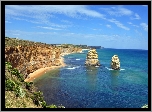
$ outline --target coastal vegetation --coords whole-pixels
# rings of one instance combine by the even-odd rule
[[[43,98],[43,93],[39,91],[37,91],[37,89],[33,84],[33,82],[24,82],[23,74],[19,73],[19,71],[15,68],[13,68],[11,64],[9,62],[5,62],[5,107],[8,108],[64,108],[64,106],[58,106],[51,104],[53,105],[47,105]]]
[[[36,90],[38,89],[34,86],[33,82],[25,82],[24,80],[27,78],[28,74],[33,72],[38,69],[45,67],[58,66],[62,65],[61,64],[59,59],[61,58],[61,53],[66,53],[77,52],[81,51],[81,47],[76,47],[73,45],[63,45],[66,47],[60,46],[54,46],[50,44],[47,44],[39,42],[35,42],[13,38],[5,37],[5,107],[8,108],[65,108],[65,107],[61,105],[56,106],[58,105],[51,104],[53,105],[47,105],[43,98],[43,93],[39,91]],[[50,57],[47,56],[49,55]],[[47,61],[45,60],[48,59]]]
[[[48,105],[45,101],[43,95],[43,93],[37,89],[34,85],[34,83],[30,81],[28,82],[25,81],[29,74],[43,67],[59,66],[61,65],[60,60],[62,54],[79,52],[83,49],[79,46],[78,46],[70,44],[64,44],[60,46],[50,45],[52,44],[47,44],[39,42],[33,42],[31,41],[12,38],[6,37],[5,40],[5,107],[8,108],[65,108],[64,106],[60,105],[53,105],[55,104]],[[94,55],[98,53],[94,52],[93,55],[88,55],[88,59],[98,59],[98,55]],[[148,108],[148,105],[145,105],[140,108]]]
[[[42,105],[38,105],[38,106],[36,105],[37,103],[33,101],[37,100],[39,102],[38,96],[34,94],[35,89],[32,83],[24,82],[23,75],[19,73],[19,71],[17,69],[13,68],[11,64],[9,62],[5,62],[5,107],[8,108],[27,108],[25,107],[32,108],[42,108]]]
[[[43,43],[39,42],[37,42],[26,40],[14,38],[5,37],[5,47],[9,47],[10,46],[11,47],[20,45],[23,46],[31,46],[36,44],[37,45],[41,45],[50,46],[50,44]]]

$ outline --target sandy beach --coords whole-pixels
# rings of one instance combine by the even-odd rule
[[[62,56],[60,60],[61,64],[60,66],[53,66],[49,67],[41,68],[37,70],[32,73],[30,73],[26,79],[23,81],[27,82],[30,82],[34,80],[35,78],[39,77],[48,71],[50,71],[50,70],[62,67],[66,66],[65,62],[64,64],[64,59]]]

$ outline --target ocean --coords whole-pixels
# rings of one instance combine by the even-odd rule
[[[67,66],[48,72],[34,81],[34,83],[38,89],[38,90],[42,91],[44,96],[44,100],[49,104],[62,105],[66,108],[141,108],[144,104],[148,104],[148,50],[121,49],[108,49],[97,49],[99,59],[101,66],[97,67],[88,67],[84,65],[86,57],[88,51],[86,50],[81,53],[77,53],[71,54],[64,56],[65,62]],[[112,70],[110,67],[111,59],[113,55],[118,55],[120,60],[120,64],[121,70]]]

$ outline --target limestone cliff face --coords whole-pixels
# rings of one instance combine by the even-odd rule
[[[89,49],[86,60],[85,65],[92,66],[99,66],[100,64],[98,59],[98,55],[96,51],[96,49],[91,49],[90,51]]]
[[[77,53],[82,51],[82,48],[78,47],[71,47],[67,48],[62,48],[61,51],[63,53]]]
[[[114,55],[111,60],[111,68],[115,70],[119,70],[120,68],[120,61],[118,57],[118,55]]]
[[[81,48],[72,48],[74,47],[68,48],[56,47],[52,46],[40,45],[22,46],[18,45],[18,46],[9,47],[11,46],[5,47],[5,61],[11,62],[12,66],[18,69],[23,74],[25,74],[24,78],[26,78],[28,74],[29,74],[40,68],[44,67],[59,66],[61,65],[61,63],[59,59],[61,58],[61,54],[64,53],[80,52],[81,50]]]

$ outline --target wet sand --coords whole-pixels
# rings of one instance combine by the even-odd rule
[[[61,64],[60,66],[53,66],[49,67],[41,68],[37,70],[32,73],[30,73],[26,79],[23,81],[28,82],[30,82],[34,80],[35,78],[39,77],[44,74],[48,71],[50,71],[50,70],[62,67],[66,66],[65,62],[64,64],[64,59],[62,56],[60,60]]]

